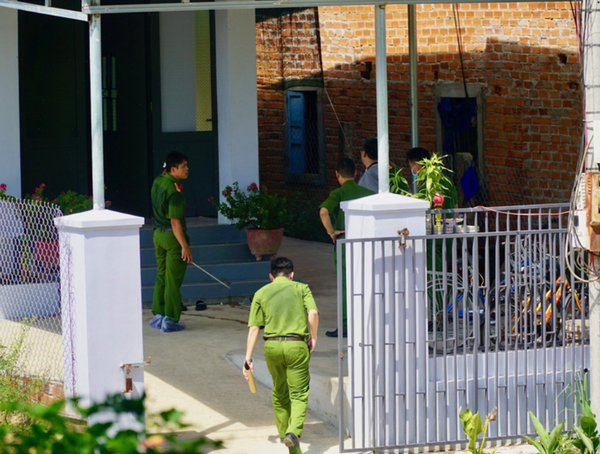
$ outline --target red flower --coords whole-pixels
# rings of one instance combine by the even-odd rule
[[[208,198],[209,203],[213,203],[215,199],[214,197],[209,197],[211,198]]]
[[[252,183],[248,186],[247,190],[250,191],[254,190],[258,190],[258,187],[256,183]]]
[[[7,189],[7,184],[3,183],[4,184],[0,184],[0,191],[6,191]]]

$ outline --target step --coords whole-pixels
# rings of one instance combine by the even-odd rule
[[[210,264],[230,262],[255,262],[256,258],[251,254],[246,242],[242,243],[212,244],[191,246],[194,261],[201,265],[204,264]],[[142,267],[156,267],[156,262],[155,251],[154,247],[144,247],[140,249],[141,257],[141,263]]]
[[[259,289],[270,282],[268,276],[262,279],[248,279],[235,281],[227,283],[231,288],[229,289],[216,282],[196,283],[184,283],[181,288],[182,300],[193,300],[213,298],[223,298],[236,297],[236,299],[242,299],[245,297],[250,297]],[[144,285],[142,288],[142,302],[147,303],[152,301],[154,285]]]
[[[242,280],[255,279],[259,280],[268,278],[270,271],[270,262],[267,260],[257,262],[225,263],[200,265],[207,272],[226,283]],[[201,270],[190,264],[187,268],[184,282],[188,284],[197,283],[215,282],[215,280]],[[142,267],[142,285],[153,286],[156,280],[157,269],[154,265],[153,267]]]
[[[212,224],[198,226],[188,227],[187,232],[190,237],[190,243],[193,245],[231,243],[246,243],[246,234],[244,230],[239,230],[231,225],[226,225]],[[153,241],[154,229],[150,226],[146,226],[140,230],[140,246],[143,248],[153,248]]]

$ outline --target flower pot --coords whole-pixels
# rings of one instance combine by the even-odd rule
[[[251,252],[256,258],[257,262],[261,260],[263,255],[268,255],[272,258],[278,251],[282,241],[283,237],[284,228],[282,228],[271,230],[265,230],[253,228],[246,228],[247,243]]]

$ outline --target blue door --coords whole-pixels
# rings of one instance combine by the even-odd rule
[[[293,91],[287,91],[287,98],[288,131],[288,152],[289,172],[293,174],[302,174],[306,172],[306,154],[305,131],[305,98],[303,92]]]

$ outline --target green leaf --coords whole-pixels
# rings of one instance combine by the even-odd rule
[[[537,440],[527,436],[523,436],[527,441],[536,447],[541,454],[548,454],[544,446]]]
[[[559,442],[564,424],[564,422],[563,422],[554,427],[549,437],[548,446],[547,445],[548,452],[554,452],[555,449]]]
[[[589,416],[583,416],[580,421],[580,426],[584,433],[591,437],[595,434],[597,426],[597,424],[594,418]]]
[[[541,442],[545,447],[549,447],[549,435],[545,428],[543,426],[531,411],[530,409],[529,413],[537,433],[539,437]],[[548,454],[550,454],[549,451]]]
[[[589,437],[585,434],[581,428],[577,426],[574,426],[574,429],[577,434],[578,438],[582,441],[585,446],[587,452],[591,453],[589,454],[594,454],[594,446],[592,442]]]

